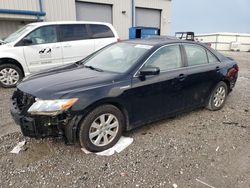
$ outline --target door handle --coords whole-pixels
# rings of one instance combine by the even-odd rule
[[[184,81],[186,77],[184,74],[180,74],[178,78],[179,78],[180,81]]]
[[[216,66],[216,71],[219,72],[220,71],[220,67],[218,66]]]
[[[67,44],[62,47],[67,48],[68,48],[72,46],[69,44]]]
[[[52,49],[56,49],[60,48],[60,46],[52,46]]]

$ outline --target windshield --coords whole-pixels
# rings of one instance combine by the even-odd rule
[[[29,31],[35,27],[34,25],[27,25],[19,29],[13,33],[8,36],[8,37],[3,40],[5,43],[13,42],[17,39],[22,35],[28,31]]]
[[[88,59],[84,62],[84,66],[89,67],[90,67],[104,71],[114,72],[119,73],[124,73],[132,67],[138,59],[150,49],[153,47],[148,45],[144,45],[125,43],[117,43],[115,44],[110,46],[102,50]]]

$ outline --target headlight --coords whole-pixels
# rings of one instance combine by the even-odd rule
[[[28,109],[28,113],[32,114],[33,115],[44,115],[55,116],[70,108],[78,99],[77,98],[73,98],[71,99],[67,99],[49,100],[43,100],[37,99],[37,101]]]

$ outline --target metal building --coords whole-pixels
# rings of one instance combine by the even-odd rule
[[[68,20],[91,21],[102,21],[112,23],[118,32],[119,36],[123,39],[127,39],[129,34],[129,28],[133,26],[142,26],[159,28],[162,35],[170,34],[170,6],[171,0],[0,0],[0,38],[4,37],[16,30],[23,25],[31,22],[42,21],[59,21],[63,20],[68,21]]]
[[[200,34],[196,35],[196,39],[197,39],[202,42],[211,43],[211,45],[214,49],[224,51],[249,51],[250,53],[250,34],[234,33],[211,33],[207,34]]]

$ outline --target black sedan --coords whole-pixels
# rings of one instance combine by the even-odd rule
[[[37,138],[50,137],[63,137],[68,144],[79,142],[82,146],[91,151],[101,151],[112,147],[119,139],[123,132],[148,123],[200,107],[206,107],[211,110],[218,110],[222,108],[229,93],[235,85],[238,74],[238,66],[234,60],[226,57],[205,45],[198,43],[165,38],[163,39],[153,39],[137,40],[120,42],[108,46],[98,51],[81,61],[52,70],[36,74],[24,79],[17,87],[11,101],[11,113],[16,123],[20,125],[23,135]]]

